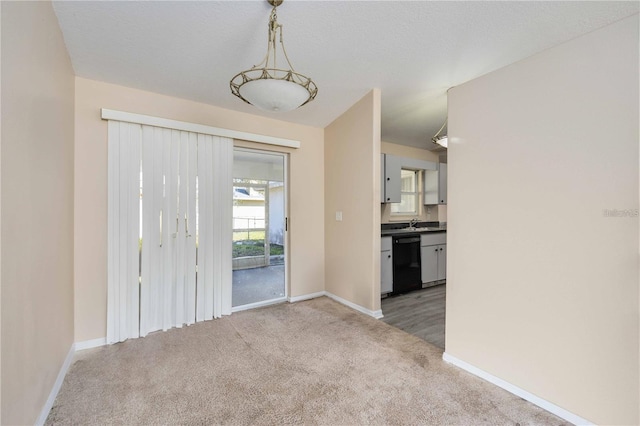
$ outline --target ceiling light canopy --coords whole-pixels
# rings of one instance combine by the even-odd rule
[[[440,129],[432,139],[432,142],[442,147],[447,148],[448,142],[448,137],[445,133],[445,135],[440,135],[440,134],[443,130],[447,124],[448,118],[447,120],[446,118],[444,123]]]
[[[230,84],[231,92],[242,100],[263,110],[273,112],[287,112],[306,104],[315,98],[318,90],[316,84],[309,78],[295,71],[287,55],[283,42],[282,25],[277,22],[276,9],[284,0],[266,0],[273,6],[270,17],[268,28],[268,47],[266,55],[262,62],[248,70],[236,74],[231,80]],[[278,39],[284,57],[289,69],[278,68],[276,61],[276,41],[278,31],[279,35]]]

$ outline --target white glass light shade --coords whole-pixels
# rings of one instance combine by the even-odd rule
[[[273,112],[286,112],[297,108],[307,101],[310,97],[310,93],[307,89],[300,85],[291,81],[275,79],[256,79],[242,84],[239,88],[240,96],[253,105],[263,110]]]
[[[434,143],[435,143],[445,148],[447,148],[448,143],[448,139],[447,135],[443,135],[445,136],[441,136],[434,138],[433,139]]]

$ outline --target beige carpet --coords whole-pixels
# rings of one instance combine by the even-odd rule
[[[562,420],[529,403],[442,361],[442,351],[431,344],[323,297],[314,300],[236,313],[228,317],[117,344],[77,353],[46,424],[198,424],[280,425],[285,424],[352,425],[377,424],[408,425],[469,425],[564,424]]]

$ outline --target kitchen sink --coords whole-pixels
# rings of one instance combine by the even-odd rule
[[[397,229],[384,230],[380,233],[383,235],[393,235],[411,233],[437,232],[438,231],[446,231],[446,228],[440,227],[403,227],[405,228]]]

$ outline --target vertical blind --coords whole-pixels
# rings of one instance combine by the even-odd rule
[[[231,314],[232,183],[233,139],[191,132],[110,120],[108,126],[108,305],[107,343],[116,343],[153,332]]]

